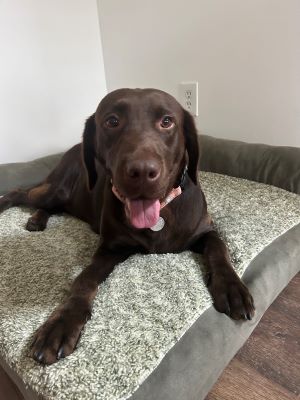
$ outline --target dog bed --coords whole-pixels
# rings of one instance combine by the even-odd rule
[[[228,245],[233,263],[238,273],[248,285],[255,299],[257,310],[255,319],[250,322],[235,322],[214,310],[201,276],[201,258],[189,252],[163,255],[136,255],[119,265],[101,286],[94,304],[93,317],[86,326],[76,351],[69,357],[49,367],[42,367],[28,357],[28,347],[33,332],[62,300],[65,292],[74,278],[88,262],[96,247],[99,239],[85,223],[66,215],[52,216],[45,232],[29,233],[24,228],[31,210],[23,208],[11,208],[0,216],[1,258],[0,279],[0,344],[1,362],[23,393],[25,398],[62,399],[183,399],[202,399],[226,364],[249,335],[270,303],[299,269],[300,241],[300,196],[276,187],[213,173],[200,173],[200,180],[216,227]]]

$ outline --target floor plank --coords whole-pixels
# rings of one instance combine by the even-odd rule
[[[254,335],[248,339],[242,350],[237,355],[238,360],[245,362],[261,374],[286,388],[296,394],[300,394],[299,388],[300,380],[300,353],[299,338],[300,326],[296,321],[292,321],[290,316],[283,315],[275,309],[270,309],[257,328]]]
[[[297,396],[291,393],[284,388],[266,378],[248,365],[235,358],[228,366],[212,392],[206,397],[206,400],[296,400]]]
[[[259,324],[245,344],[229,364],[205,400],[248,400],[252,399],[289,400],[300,399],[300,274],[297,274],[284,291],[278,297],[264,315]]]

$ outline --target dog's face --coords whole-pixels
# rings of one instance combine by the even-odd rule
[[[178,185],[185,166],[189,162],[189,168],[197,168],[198,154],[198,147],[195,126],[192,118],[173,97],[162,91],[151,89],[121,89],[110,93],[100,103],[95,114],[87,122],[83,140],[84,148],[84,159],[88,170],[90,187],[95,184],[96,172],[92,158],[98,159],[111,176],[112,183],[126,205],[127,213],[132,224],[138,228],[143,228],[153,226],[159,215],[160,203],[168,194],[172,188]]]
[[[164,199],[171,184],[175,183],[178,172],[184,165],[184,158],[185,148],[183,130],[183,112],[176,100],[166,93],[150,90],[136,90],[123,89],[114,92],[105,97],[98,107],[95,117],[97,129],[97,149],[96,154],[104,161],[106,168],[110,171],[114,185],[126,198],[133,199],[143,198],[148,199]]]

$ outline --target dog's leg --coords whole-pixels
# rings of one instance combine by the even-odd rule
[[[213,300],[214,305],[217,311],[224,313],[234,319],[246,319],[251,320],[254,314],[255,309],[252,297],[247,288],[236,274],[231,264],[227,248],[219,236],[216,231],[211,231],[203,235],[197,243],[193,245],[192,250],[199,253],[202,253],[205,266],[207,268],[206,283]]]
[[[32,231],[41,231],[45,229],[50,215],[58,211],[62,211],[68,196],[68,188],[60,188],[56,185],[45,182],[32,188],[25,190],[14,190],[8,193],[1,198],[0,199],[0,213],[9,208],[15,206],[20,206],[22,205],[30,207],[39,208],[28,220],[26,227],[27,230]]]
[[[59,201],[56,194],[57,190],[53,186],[48,183],[43,183],[26,190],[19,189],[13,190],[9,192],[0,198],[0,213],[7,209],[11,207],[23,205],[26,206],[40,208],[52,208],[54,205],[54,203],[59,203]]]
[[[65,302],[54,311],[43,325],[37,330],[31,349],[31,356],[37,361],[43,364],[52,364],[58,360],[71,354],[74,350],[79,339],[82,330],[85,324],[91,315],[91,309],[93,300],[96,295],[99,284],[104,281],[113,269],[115,265],[125,260],[131,254],[114,254],[100,248],[93,258],[92,263],[83,270],[75,280],[71,287],[70,293]]]
[[[28,220],[28,221],[26,225],[26,229],[29,231],[42,231],[46,228],[48,220],[51,214],[47,211],[42,209],[37,209],[34,213]]]
[[[27,192],[29,191],[17,189],[10,192],[6,194],[2,197],[0,199],[0,213],[11,207],[21,205],[27,205],[28,199]]]

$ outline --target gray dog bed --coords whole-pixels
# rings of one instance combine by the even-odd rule
[[[228,245],[233,263],[238,273],[248,285],[254,297],[257,309],[256,318],[250,322],[235,322],[214,310],[201,276],[201,258],[191,253],[156,255],[136,255],[119,265],[101,286],[94,304],[92,319],[86,326],[77,349],[71,356],[49,367],[41,367],[28,357],[28,346],[33,333],[62,299],[71,282],[89,260],[96,248],[99,239],[85,223],[66,215],[51,217],[46,232],[29,233],[24,228],[31,210],[16,208],[8,210],[0,216],[1,255],[0,286],[0,351],[2,364],[18,385],[26,398],[63,399],[103,399],[108,400],[135,399],[145,400],[156,399],[203,399],[227,363],[247,338],[268,306],[299,269],[300,243],[300,196],[276,187],[213,173],[200,173],[200,180],[207,199],[209,209],[217,228]],[[205,154],[223,152],[228,144],[228,153],[236,146],[252,146],[228,142],[220,143],[204,137],[202,147]],[[12,174],[17,178],[20,164],[0,167],[0,184],[3,171],[12,176],[7,184],[2,180],[4,190],[20,182],[13,181]],[[34,167],[47,164],[44,172],[57,161],[57,156],[36,161]],[[291,157],[287,157],[290,167],[290,184],[295,186],[293,168],[298,171],[297,159],[291,164]],[[206,161],[202,156],[203,169],[222,169],[220,161],[210,168],[211,158]],[[264,146],[257,146],[253,154],[262,151],[266,154]],[[251,151],[244,159],[244,169],[248,159],[251,164]],[[27,178],[33,164],[27,163]],[[267,147],[271,153],[279,149]],[[31,176],[31,182],[41,177]],[[31,183],[22,177],[24,185]]]

